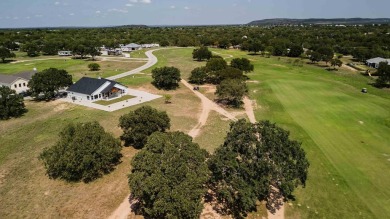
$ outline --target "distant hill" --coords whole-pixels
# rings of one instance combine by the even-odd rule
[[[341,24],[345,25],[368,24],[390,24],[390,18],[373,18],[375,19],[369,18],[346,18],[324,19],[320,18],[300,19],[275,18],[277,19],[266,19],[253,21],[247,24],[250,25],[264,26],[271,25],[299,25],[304,24],[309,25],[307,24],[320,25]]]

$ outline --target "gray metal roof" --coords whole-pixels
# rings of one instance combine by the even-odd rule
[[[21,78],[27,80],[31,80],[32,76],[37,72],[33,71],[30,71],[28,72],[22,72],[15,74],[12,75],[0,74],[0,83],[6,84],[10,84],[19,78]]]
[[[389,62],[390,64],[390,59],[386,59],[379,57],[375,57],[377,58],[373,58],[366,61],[368,63],[374,63],[379,64],[381,62]]]
[[[94,78],[84,77],[69,87],[67,90],[69,92],[82,93],[80,94],[90,95],[96,91],[98,89],[104,84],[107,82],[111,82],[110,83],[102,92],[103,93],[108,91],[116,85],[120,83],[114,81],[102,78],[100,79]]]

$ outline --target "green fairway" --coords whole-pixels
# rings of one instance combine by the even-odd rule
[[[309,66],[301,67],[295,67],[285,62],[272,58],[248,57],[255,60],[255,73],[250,74],[251,80],[258,80],[259,84],[249,83],[251,98],[255,99],[261,108],[255,112],[257,119],[268,119],[281,125],[291,131],[294,138],[301,140],[311,163],[307,187],[296,192],[296,200],[287,209],[287,215],[296,218],[386,218],[390,213],[390,176],[389,172],[390,162],[390,110],[389,92],[370,87],[369,90],[376,95],[361,93],[359,87],[367,86],[368,79],[362,76],[344,72],[335,73]]]

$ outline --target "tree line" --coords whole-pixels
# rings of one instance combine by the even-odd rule
[[[256,52],[265,50],[277,56],[292,54],[291,50],[305,48],[314,51],[321,47],[330,47],[336,52],[342,54],[352,54],[356,59],[363,60],[378,56],[386,58],[390,56],[389,25],[373,26],[360,26],[337,27],[323,26],[283,27],[282,26],[268,27],[230,26],[200,27],[124,27],[102,28],[68,29],[41,29],[7,30],[0,30],[0,45],[12,51],[20,49],[32,56],[40,54],[53,55],[59,50],[69,50],[81,56],[97,52],[93,49],[103,45],[114,48],[121,44],[133,42],[141,44],[148,43],[158,43],[162,46],[212,46],[223,48],[240,45],[242,49]]]

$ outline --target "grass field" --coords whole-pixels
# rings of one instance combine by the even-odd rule
[[[145,70],[144,72],[151,73],[152,70],[157,67],[172,66],[176,67],[177,68],[181,71],[181,78],[187,80],[188,80],[189,77],[192,70],[197,67],[204,66],[206,65],[206,62],[201,62],[193,61],[192,58],[192,53],[194,48],[175,48],[171,49],[164,49],[157,51],[153,52],[158,58],[158,63],[154,66],[150,68]]]
[[[289,64],[283,58],[279,61],[275,58],[268,59],[256,56],[248,56],[255,64],[256,72],[249,74],[251,80],[256,80],[260,83],[248,83],[251,98],[256,100],[259,107],[255,112],[257,119],[268,119],[291,131],[293,138],[301,140],[311,163],[308,182],[306,188],[296,190],[296,201],[287,206],[287,216],[293,218],[386,218],[390,213],[390,175],[388,171],[390,164],[390,150],[389,146],[390,138],[390,91],[379,90],[368,85],[373,81],[360,75],[341,71],[336,73],[327,71],[313,66],[295,67]],[[227,51],[236,57],[245,56],[245,53],[237,51]],[[363,94],[359,92],[362,87],[368,87],[371,94]]]
[[[330,72],[315,66],[295,67],[288,63],[288,58],[265,58],[258,56],[249,56],[245,53],[235,50],[213,50],[227,57],[248,57],[255,65],[255,72],[248,74],[251,80],[259,83],[248,83],[251,99],[256,100],[258,106],[255,113],[257,119],[268,119],[289,130],[293,138],[301,141],[311,164],[306,188],[296,189],[295,200],[286,205],[286,218],[386,218],[390,213],[390,144],[390,91],[373,88],[369,84],[373,82],[370,78],[346,71]],[[130,159],[137,151],[130,148],[124,148],[122,162],[114,172],[89,184],[79,183],[66,183],[56,180],[49,180],[45,175],[43,166],[37,158],[43,148],[51,145],[56,141],[59,130],[70,122],[98,120],[101,125],[117,137],[122,133],[117,124],[121,115],[139,107],[137,106],[110,113],[59,102],[27,102],[28,113],[21,118],[0,122],[0,218],[39,217],[43,215],[47,218],[106,218],[121,202],[128,193],[127,180]],[[158,94],[172,94],[172,104],[164,104],[163,98],[147,103],[153,107],[167,111],[172,123],[171,130],[187,132],[195,126],[201,109],[201,102],[191,91],[182,85],[175,91],[159,91],[152,86],[150,72],[154,67],[171,66],[178,67],[182,73],[182,78],[187,79],[192,69],[206,64],[191,60],[192,47],[185,49],[168,49],[155,52],[159,59],[157,65],[139,74],[120,79],[119,82],[134,88]],[[219,115],[212,112],[204,128],[195,140],[202,147],[211,152],[221,143],[229,127],[229,121],[221,119]],[[82,68],[87,68],[85,62],[65,68],[75,68],[69,72],[80,74]],[[111,65],[102,67],[108,71],[115,71],[115,62]],[[368,87],[369,94],[359,93],[362,87]],[[249,218],[261,218],[262,214],[252,214]],[[0,72],[4,69],[0,63]]]
[[[25,71],[31,71],[35,68],[39,71],[50,68],[54,68],[63,69],[69,72],[73,76],[73,80],[76,81],[84,76],[91,77],[109,77],[121,73],[128,71],[141,66],[147,62],[131,61],[94,61],[102,67],[99,71],[90,71],[87,65],[93,62],[91,61],[63,58],[62,59],[57,56],[56,59],[41,60],[29,59],[31,60],[20,59],[21,62],[13,63],[0,63],[0,74],[13,74]]]

